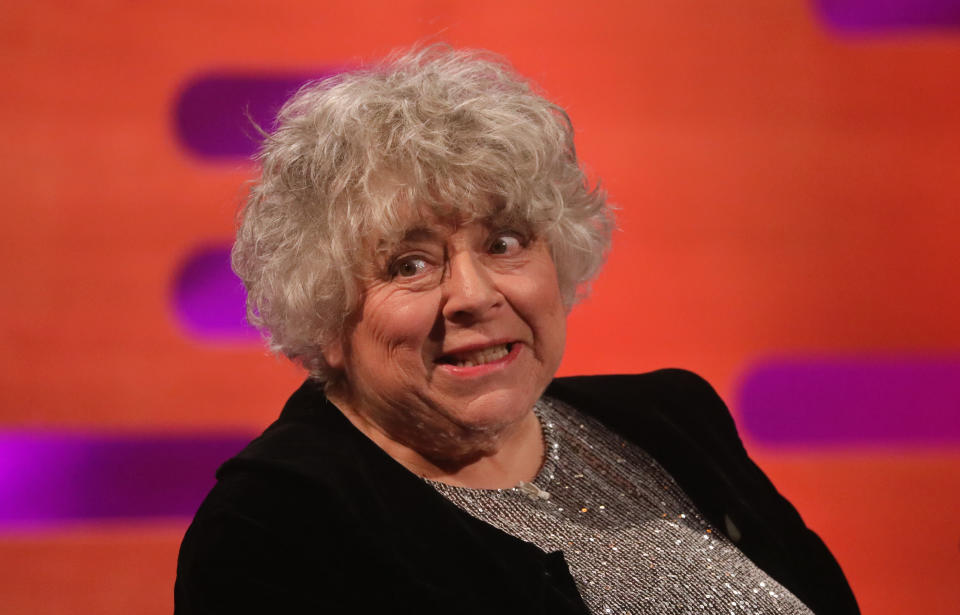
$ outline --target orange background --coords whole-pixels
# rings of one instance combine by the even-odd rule
[[[178,326],[170,302],[171,279],[186,254],[197,244],[228,241],[252,165],[198,160],[179,145],[172,127],[172,109],[182,85],[198,73],[214,70],[301,72],[355,64],[418,41],[437,40],[500,52],[569,111],[577,128],[578,152],[621,210],[614,251],[589,300],[573,311],[563,374],[641,371],[679,365],[703,374],[732,403],[737,384],[751,364],[770,356],[949,356],[960,350],[960,174],[960,31],[927,29],[840,35],[823,24],[808,1],[695,0],[615,2],[338,1],[145,3],[92,1],[7,3],[0,11],[0,108],[5,118],[0,183],[3,187],[0,264],[5,289],[0,307],[0,430],[27,426],[127,432],[257,431],[273,419],[302,375],[255,344],[195,342]],[[960,576],[960,452],[954,446],[777,450],[746,439],[749,450],[831,548],[845,569],[865,613],[954,613],[957,601],[951,587]],[[80,524],[0,535],[0,613],[170,613],[177,546],[188,519]]]

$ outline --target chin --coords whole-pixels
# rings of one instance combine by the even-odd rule
[[[458,417],[458,422],[466,428],[484,432],[501,432],[507,429],[512,425],[519,424],[530,414],[539,395],[517,395],[514,391],[504,390],[487,393],[479,396],[470,401]]]

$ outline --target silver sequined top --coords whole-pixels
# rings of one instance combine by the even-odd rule
[[[540,419],[547,448],[545,463],[533,483],[502,490],[467,489],[429,481],[440,493],[469,514],[547,552],[562,551],[581,594],[593,614],[694,613],[811,615],[811,610],[746,557],[724,534],[711,527],[668,473],[638,446],[628,443],[595,420],[558,401],[545,398],[537,403],[536,411]]]

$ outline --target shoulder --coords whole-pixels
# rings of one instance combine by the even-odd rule
[[[570,405],[578,411],[591,416],[619,435],[647,452],[673,477],[703,513],[716,526],[721,527],[733,501],[754,499],[754,492],[766,493],[769,483],[757,480],[756,468],[744,449],[729,411],[714,389],[700,376],[682,369],[664,369],[648,373],[631,375],[580,376],[555,380],[547,390],[547,395]]]
[[[820,539],[806,527],[797,511],[776,489],[763,472],[752,461],[743,446],[727,407],[711,385],[694,373],[679,369],[664,369],[648,373],[632,375],[580,376],[553,380],[545,395],[558,399],[595,418],[654,457],[671,475],[714,526],[727,532],[740,549],[758,565],[791,590],[817,613],[858,613],[856,603],[840,568]]]
[[[377,492],[362,488],[375,476],[389,475],[377,461],[376,451],[366,448],[362,438],[353,434],[338,411],[326,399],[317,385],[308,382],[290,398],[278,420],[217,471],[217,482],[200,507],[181,544],[175,589],[177,614],[203,613],[313,612],[349,606],[349,593],[362,590],[355,572],[360,565],[372,566],[362,558],[377,552],[377,544],[366,527],[384,524],[375,517],[380,508],[371,501]]]
[[[556,378],[548,389],[548,393],[575,396],[582,398],[613,397],[626,400],[631,398],[636,399],[638,396],[666,401],[679,398],[702,397],[715,397],[716,393],[707,381],[693,372],[677,368],[667,368],[650,372],[637,374],[615,374],[580,376]]]
[[[234,483],[237,476],[244,477],[270,475],[272,480],[283,480],[288,491],[295,485],[312,490],[322,489],[333,495],[341,496],[349,485],[367,482],[372,477],[381,478],[385,466],[393,466],[380,449],[356,429],[326,397],[321,384],[307,380],[288,400],[277,420],[233,458],[224,463],[217,472],[218,484],[228,487]],[[391,476],[400,474],[394,470]]]
[[[217,472],[217,483],[197,513],[197,521],[237,513],[253,520],[263,519],[283,532],[309,532],[309,527],[299,528],[296,523],[318,528],[326,520],[349,527],[383,508],[383,499],[399,490],[403,492],[420,487],[420,492],[429,490],[354,427],[325,396],[320,385],[308,380],[287,402],[279,418],[240,452],[221,466]]]
[[[728,452],[739,454],[742,450],[734,422],[724,402],[710,384],[700,376],[688,370],[669,368],[641,374],[578,376],[555,379],[545,393],[571,405],[581,411],[594,416],[615,430],[640,440],[638,443],[646,447],[646,440],[670,436],[700,441],[700,445],[732,449]]]

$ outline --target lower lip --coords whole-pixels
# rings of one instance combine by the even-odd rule
[[[457,366],[449,364],[439,364],[438,369],[451,375],[465,378],[482,376],[503,369],[515,360],[521,351],[522,344],[518,342],[514,342],[508,354],[501,358],[491,362],[479,365],[471,366]]]

